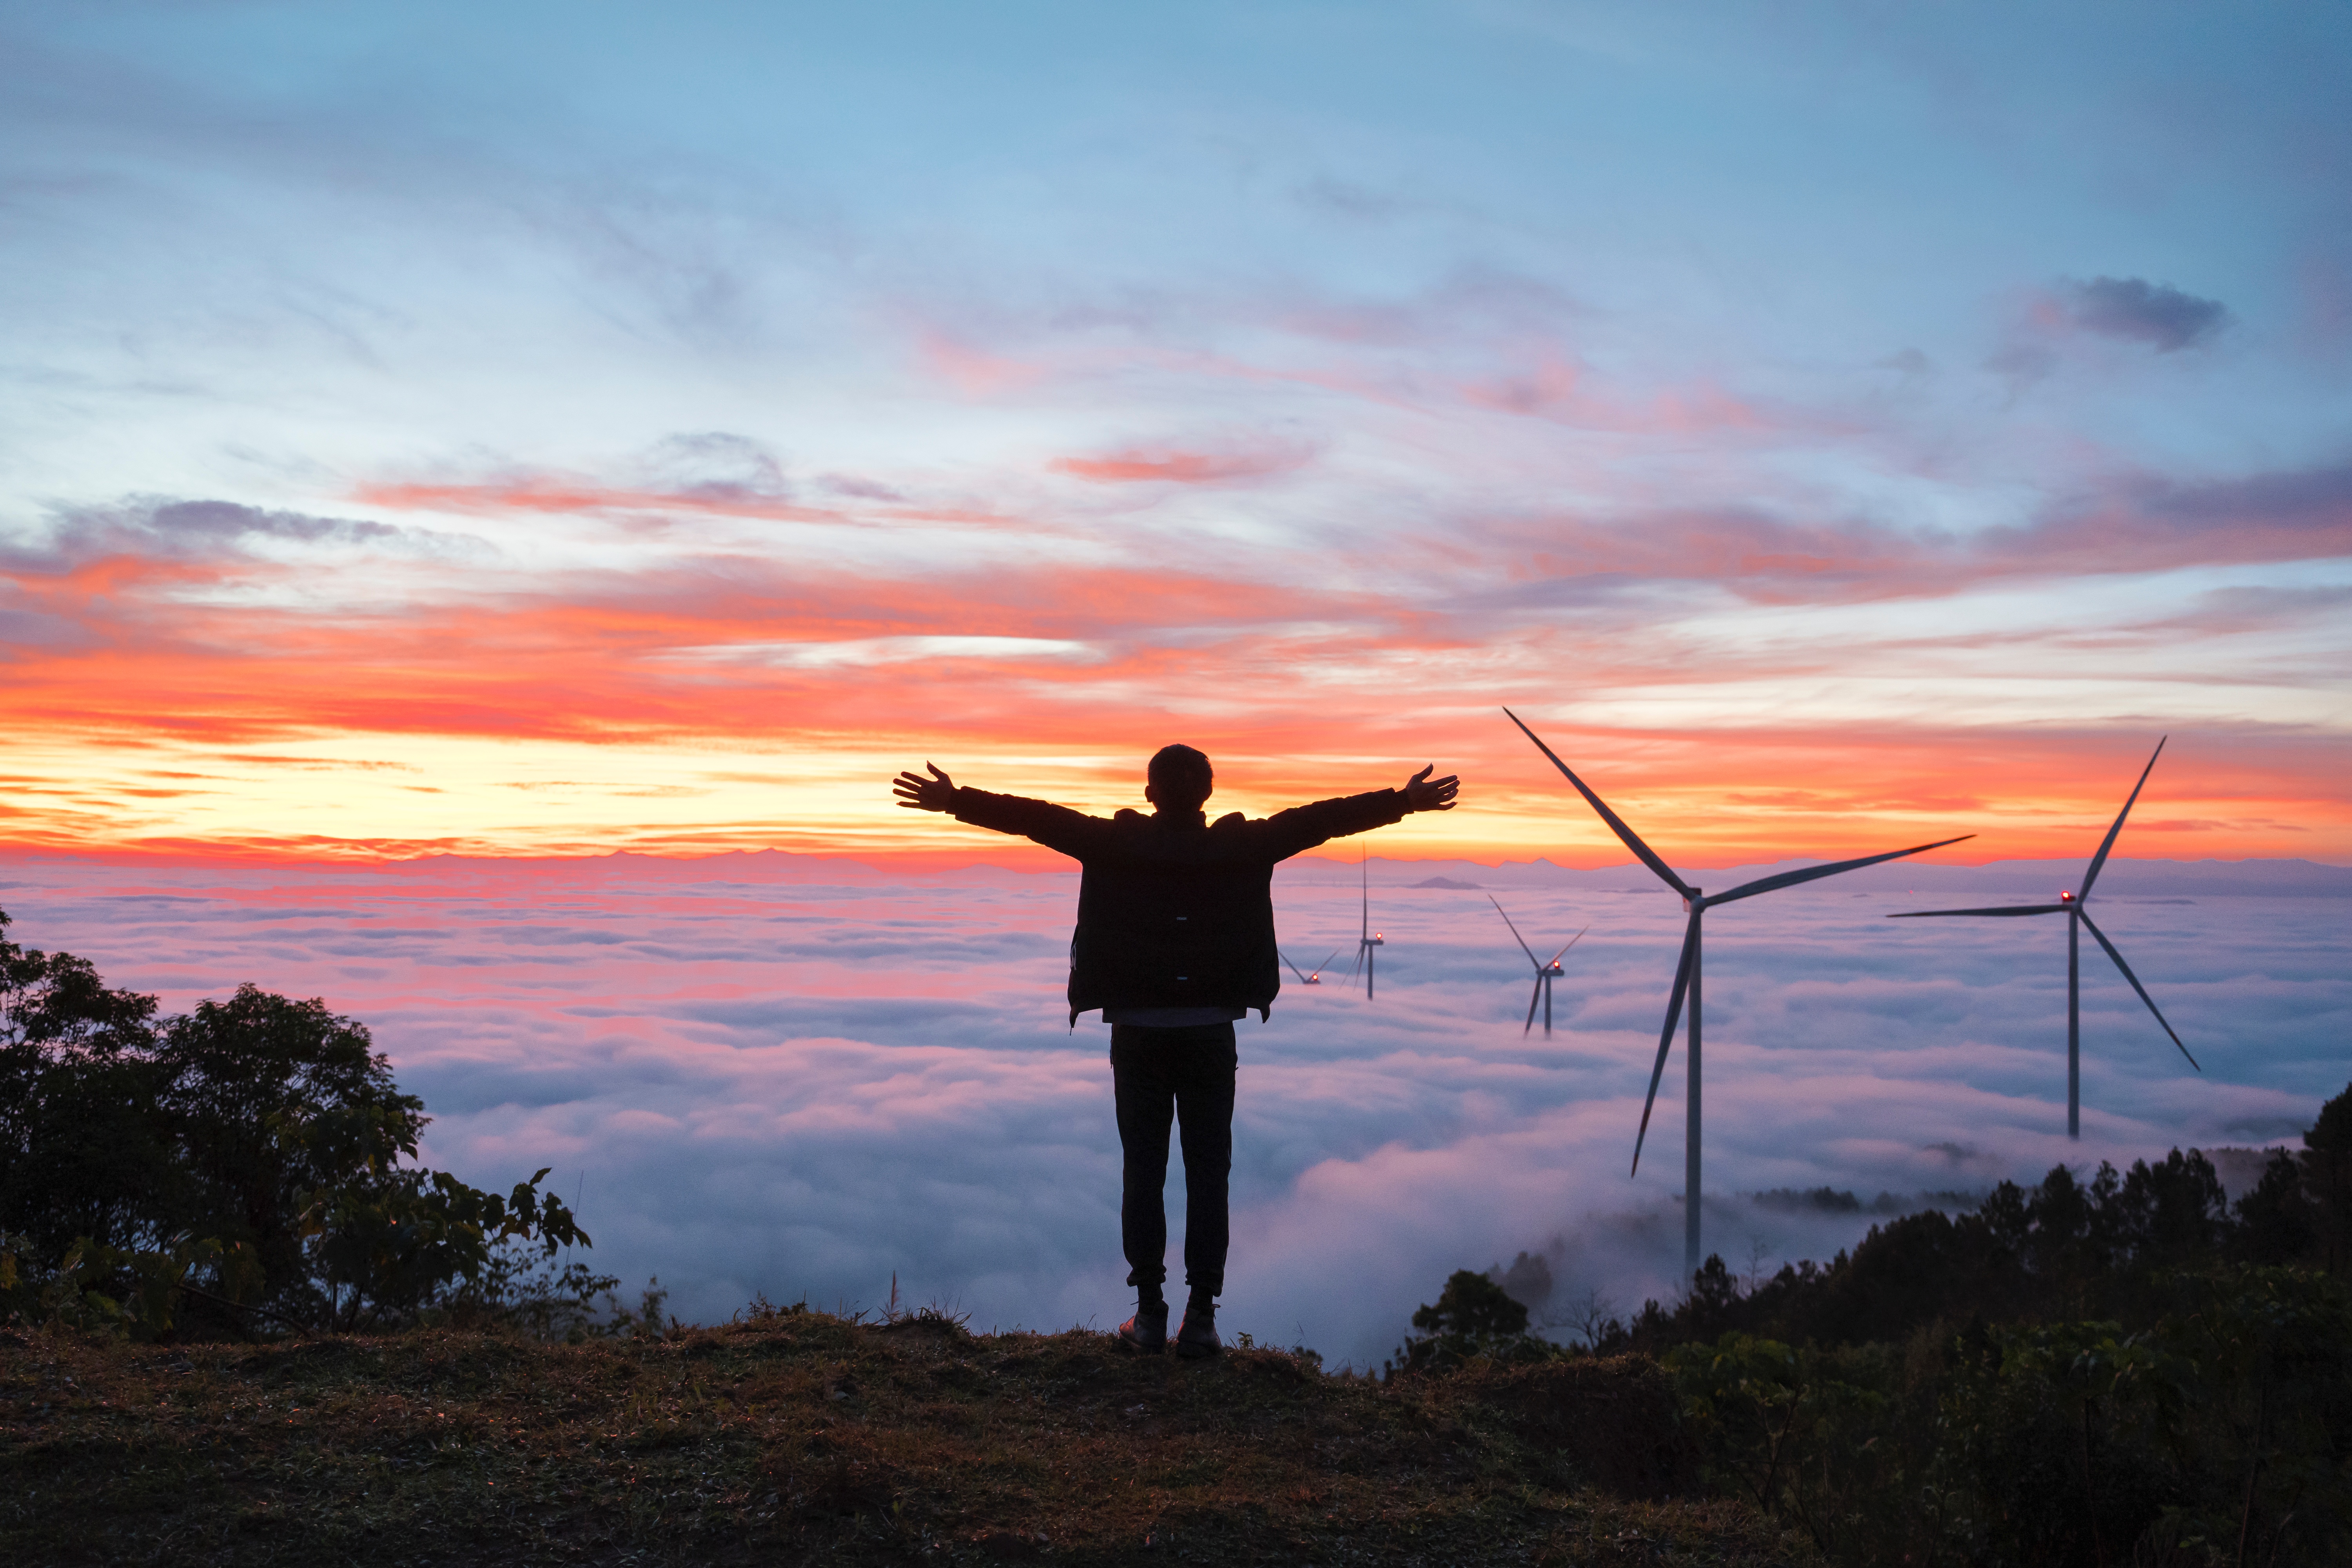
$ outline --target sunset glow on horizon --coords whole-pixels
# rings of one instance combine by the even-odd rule
[[[1700,26],[1612,8],[1402,6],[1337,38],[1321,12],[1205,7],[1168,38],[1139,16],[910,7],[868,16],[520,7],[447,24],[265,5],[16,14],[0,24],[14,281],[0,298],[0,847],[238,859],[789,852],[1040,867],[1044,852],[892,806],[887,777],[928,759],[968,784],[1106,811],[1140,804],[1143,759],[1180,739],[1216,759],[1219,808],[1252,812],[1396,784],[1425,763],[1464,776],[1463,808],[1382,833],[1382,856],[1615,865],[1625,852],[1501,714],[1507,702],[1670,858],[1695,867],[1859,854],[1966,833],[1947,861],[2087,857],[2161,735],[2171,739],[2117,852],[2145,858],[2352,858],[2352,226],[2345,208],[2342,20],[2146,18],[2122,41],[2091,11],[1881,18],[1843,37],[1726,10]]]

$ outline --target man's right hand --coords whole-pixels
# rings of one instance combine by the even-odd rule
[[[1409,780],[1404,788],[1409,809],[1414,812],[1454,809],[1459,787],[1458,776],[1451,774],[1433,780],[1430,778],[1434,764],[1425,767]]]
[[[894,782],[893,788],[901,807],[945,813],[953,810],[956,787],[947,774],[928,761],[925,765],[931,776],[927,778],[911,771],[902,772]]]

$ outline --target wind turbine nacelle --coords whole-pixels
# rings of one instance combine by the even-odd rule
[[[2075,895],[2071,891],[2062,891],[2059,896],[2059,901],[2063,904],[2073,904],[2075,900]]]
[[[1559,975],[1564,973],[1564,968],[1559,962],[1555,961],[1546,966],[1542,973],[1554,975]]]
[[[1385,945],[1384,939],[1381,934],[1377,933],[1366,940],[1366,945],[1374,946]]]

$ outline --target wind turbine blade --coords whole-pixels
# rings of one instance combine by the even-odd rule
[[[1549,968],[1550,964],[1557,963],[1566,952],[1572,948],[1590,929],[1589,925],[1582,930],[1558,952],[1551,958],[1542,968]]]
[[[1506,707],[1503,710],[1581,795],[1626,847],[1665,882],[1687,900],[1698,896],[1652,849],[1556,755],[1553,752]]]
[[[1326,960],[1316,967],[1315,973],[1318,973],[1324,969],[1328,968],[1340,948],[1335,948]]]
[[[2063,912],[2070,906],[2064,903],[2044,904],[1922,911],[1911,911],[1891,914],[1885,918],[1928,918],[1950,916],[2027,916]]]
[[[1301,984],[1306,984],[1307,976],[1295,963],[1288,960],[1286,953],[1278,949],[1278,954],[1282,959],[1285,964],[1290,968]]]
[[[1369,894],[1368,873],[1368,847],[1360,851],[1360,871],[1362,892],[1360,937],[1369,938]]]
[[[1536,963],[1539,972],[1541,965],[1525,942],[1523,937],[1517,931],[1515,924],[1490,893],[1490,900],[1504,918],[1512,933],[1530,960],[1531,963]]]
[[[1530,1032],[1542,989],[1542,980],[1539,973],[1532,992],[1526,1024],[1523,1027],[1523,1036]]]
[[[1900,858],[1904,858],[1974,837],[1966,834],[1954,838],[1840,862],[1770,876],[1706,898],[1705,903],[1714,906]]]
[[[1630,1174],[1638,1173],[1638,1163],[1658,1088],[1688,987],[1697,941],[1703,906],[1695,903],[1686,924],[1686,932],[1645,1103]]]
[[[2117,967],[2193,1068],[2201,1072],[2201,1066],[2197,1063],[2115,946],[2091,920],[2087,913],[2080,910],[2082,921]]]
[[[2092,860],[2076,895],[2078,900],[2087,899],[2132,806],[2135,803],[2168,737],[2161,737],[2156,751]]]

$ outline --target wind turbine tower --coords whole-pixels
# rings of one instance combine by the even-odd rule
[[[1552,1034],[1552,981],[1564,972],[1559,961],[1590,928],[1584,928],[1549,960],[1538,960],[1498,902],[1490,893],[1490,900],[1511,931],[1514,937],[1535,967],[1536,978],[1527,1022],[1523,1028],[1523,1037],[1531,1030],[1538,998],[1541,1004],[1547,1037]]]
[[[1633,1169],[1635,1173],[1661,1079],[1686,996],[1690,1006],[1686,1064],[1685,1275],[1696,1274],[1701,1258],[1702,915],[1710,908],[1846,871],[1960,842],[1970,835],[1863,858],[1775,874],[1710,896],[1682,879],[1507,707],[1503,710],[1568,780],[1629,849],[1683,899],[1687,914],[1685,937],[1633,1154]]]
[[[1357,963],[1364,974],[1368,1002],[1374,997],[1375,950],[1385,944],[1381,934],[1371,930],[1369,925],[1369,893],[1367,852],[1360,850],[1360,865],[1362,879],[1362,920]]]
[[[1905,912],[1887,918],[1987,917],[2026,917],[2064,912],[2068,917],[2067,1015],[2068,1087],[2067,1128],[2069,1139],[2079,1139],[2080,1098],[2079,932],[2086,927],[2194,1069],[2202,1071],[2114,944],[2090,918],[2086,906],[2094,886],[2130,811],[2169,736],[2161,738],[2143,773],[2088,866],[2079,889],[2061,892],[2055,902],[2018,906]]]

